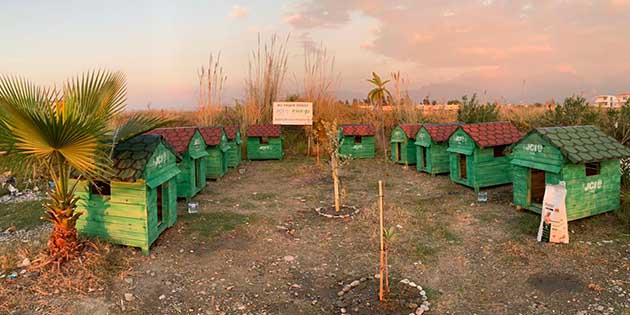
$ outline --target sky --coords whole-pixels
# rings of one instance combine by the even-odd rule
[[[591,98],[598,94],[615,94],[630,91],[630,0],[375,0],[329,0],[309,1],[287,0],[243,1],[116,1],[38,1],[0,0],[0,74],[23,76],[43,86],[60,85],[68,78],[92,69],[106,69],[125,72],[128,82],[128,104],[130,108],[194,109],[197,105],[198,69],[208,62],[209,55],[221,52],[221,63],[227,76],[224,101],[229,105],[243,96],[251,50],[257,47],[257,38],[267,41],[273,34],[289,38],[289,68],[282,91],[283,96],[300,92],[303,74],[304,47],[324,47],[328,55],[334,57],[336,78],[333,87],[339,98],[364,98],[370,88],[367,81],[373,70],[388,79],[393,72],[400,72],[412,97],[418,101],[426,96],[443,102],[477,92],[483,100],[515,104],[558,100],[576,94]]]

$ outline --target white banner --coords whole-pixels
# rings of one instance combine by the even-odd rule
[[[313,113],[313,106],[311,102],[273,102],[273,124],[280,125],[312,125]]]
[[[541,220],[537,238],[539,242],[565,243],[569,243],[568,223],[567,219],[566,206],[565,202],[567,193],[565,183],[562,182],[558,185],[546,185],[542,209],[541,212]]]

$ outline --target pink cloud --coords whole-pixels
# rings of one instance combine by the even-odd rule
[[[238,5],[234,5],[229,15],[230,18],[235,19],[247,17],[249,14],[249,10],[246,8],[242,6]]]

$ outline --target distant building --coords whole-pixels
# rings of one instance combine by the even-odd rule
[[[594,102],[594,106],[609,108],[618,108],[630,100],[630,93],[622,93],[624,94],[612,95],[601,95],[597,96]]]

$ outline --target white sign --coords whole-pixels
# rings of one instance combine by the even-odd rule
[[[534,153],[542,153],[544,148],[542,144],[536,144],[530,143],[526,145],[524,149],[527,151]]]
[[[565,243],[569,243],[568,224],[565,201],[567,192],[564,182],[562,182],[558,185],[546,185],[542,208],[541,211],[541,220],[537,238],[539,242]]]
[[[313,113],[313,107],[311,102],[273,102],[273,124],[278,125],[312,125]]]

